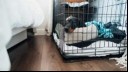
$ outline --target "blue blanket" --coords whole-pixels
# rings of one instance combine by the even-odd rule
[[[107,38],[114,38],[114,36],[111,30],[112,29],[107,29],[104,27],[104,23],[96,21],[92,21],[84,23],[87,25],[85,26],[88,26],[92,24],[93,24],[97,27],[98,33],[99,38],[100,37]]]

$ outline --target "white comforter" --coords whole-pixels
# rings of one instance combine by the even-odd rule
[[[44,21],[44,16],[43,11],[40,6],[38,2],[36,1],[38,0],[0,0],[0,71],[3,70],[9,70],[10,68],[10,63],[6,48],[7,43],[8,43],[12,36],[12,32],[11,34],[13,28],[17,28],[24,27],[28,28],[29,27],[38,27],[41,23],[42,25],[43,19]]]

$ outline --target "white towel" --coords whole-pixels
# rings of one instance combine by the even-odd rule
[[[85,1],[86,2],[77,3],[73,3],[65,2],[61,4],[67,4],[71,7],[81,7],[81,6],[89,4],[89,2]]]

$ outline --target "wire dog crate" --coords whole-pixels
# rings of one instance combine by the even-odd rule
[[[54,16],[53,33],[53,37],[62,55],[67,58],[74,57],[100,57],[112,55],[118,55],[123,54],[125,50],[127,47],[127,0],[54,0]]]

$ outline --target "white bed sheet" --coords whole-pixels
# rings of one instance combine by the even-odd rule
[[[10,70],[10,62],[8,54],[6,48],[7,50],[6,46],[12,37],[13,35],[12,30],[15,28],[29,28],[29,27],[33,28],[37,27],[42,24],[44,19],[44,15],[43,10],[40,5],[37,1],[38,0],[0,0],[0,71],[6,71]],[[5,54],[2,54],[3,53]]]
[[[1,36],[0,40],[2,40],[2,42],[0,41],[1,44],[5,46],[8,43],[12,36],[13,35],[12,31],[14,28],[18,28],[17,29],[22,27],[24,28],[33,27],[31,28],[37,27],[42,24],[44,19],[44,15],[43,10],[38,2],[39,1],[33,0],[0,0],[0,38]]]

